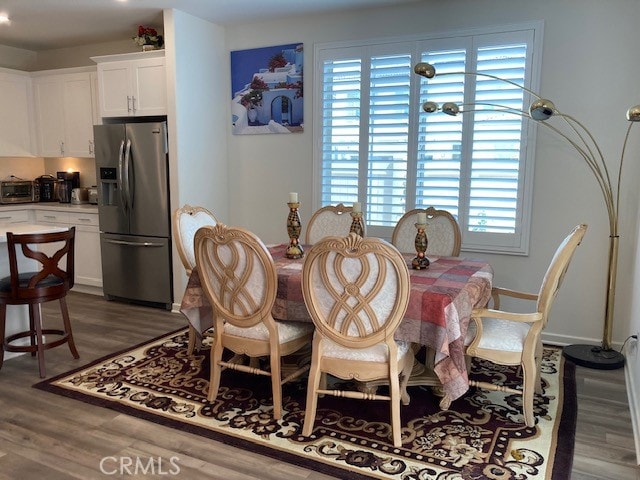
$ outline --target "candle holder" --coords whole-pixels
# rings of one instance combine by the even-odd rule
[[[412,261],[412,268],[417,270],[424,269],[428,269],[430,263],[425,253],[428,245],[428,241],[427,236],[425,231],[426,227],[426,224],[420,223],[416,223],[415,225],[417,232],[414,245],[417,253],[416,257]]]
[[[285,255],[287,258],[294,259],[298,259],[304,257],[304,251],[299,242],[299,238],[301,231],[301,223],[298,211],[300,203],[298,202],[289,202],[287,204],[290,210],[287,219],[287,232],[290,239],[290,243],[286,250]]]
[[[355,212],[353,210],[350,214],[352,218],[352,222],[350,228],[350,233],[355,233],[359,236],[364,237],[364,231],[363,216],[362,212]]]

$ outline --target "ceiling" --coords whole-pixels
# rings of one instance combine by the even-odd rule
[[[221,25],[280,18],[290,16],[335,12],[368,7],[393,5],[407,2],[407,0],[0,0],[0,14],[6,14],[10,19],[9,23],[0,23],[0,44],[35,51],[70,47],[85,44],[108,42],[131,37],[136,33],[138,25],[162,28],[162,9],[176,9]]]

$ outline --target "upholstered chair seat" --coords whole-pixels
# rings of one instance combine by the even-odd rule
[[[277,323],[278,339],[280,343],[284,343],[295,340],[308,335],[312,334],[314,328],[311,323],[295,322],[288,322],[282,321]],[[239,327],[229,323],[224,324],[224,332],[227,334],[245,338],[266,341],[269,339],[269,332],[266,326],[262,323],[249,327]]]
[[[331,358],[369,362],[389,362],[389,351],[386,344],[380,343],[369,347],[356,349],[345,347],[326,338],[323,348],[323,355],[328,358]],[[399,361],[408,353],[412,342],[396,341],[397,349],[397,360]]]
[[[488,317],[482,319],[483,334],[477,346],[478,348],[483,349],[497,350],[509,352],[522,352],[524,348],[526,338],[531,328],[531,324],[527,322],[514,322],[512,321]],[[477,329],[475,322],[470,322],[465,339],[465,345],[469,345],[476,336]]]

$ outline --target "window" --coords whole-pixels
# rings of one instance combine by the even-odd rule
[[[525,25],[498,32],[475,32],[465,35],[459,33],[438,37],[364,42],[358,45],[316,45],[316,121],[315,184],[319,194],[314,206],[318,208],[329,204],[363,202],[368,234],[389,238],[394,225],[407,210],[432,206],[450,211],[458,219],[463,235],[463,250],[527,254],[533,167],[535,126],[512,110],[526,110],[531,100],[527,91],[517,86],[482,74],[506,79],[531,91],[534,70],[541,33],[542,25]],[[467,113],[449,117],[442,112],[426,113],[419,107],[427,100],[438,103],[453,102],[466,107]],[[422,60],[436,66],[437,77],[427,80],[413,73],[413,66]],[[481,75],[454,74],[467,71]]]

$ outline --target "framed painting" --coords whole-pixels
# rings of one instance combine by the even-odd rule
[[[231,51],[231,96],[232,130],[234,134],[261,134],[302,132],[304,124],[303,115],[303,43],[282,45],[235,51]]]

